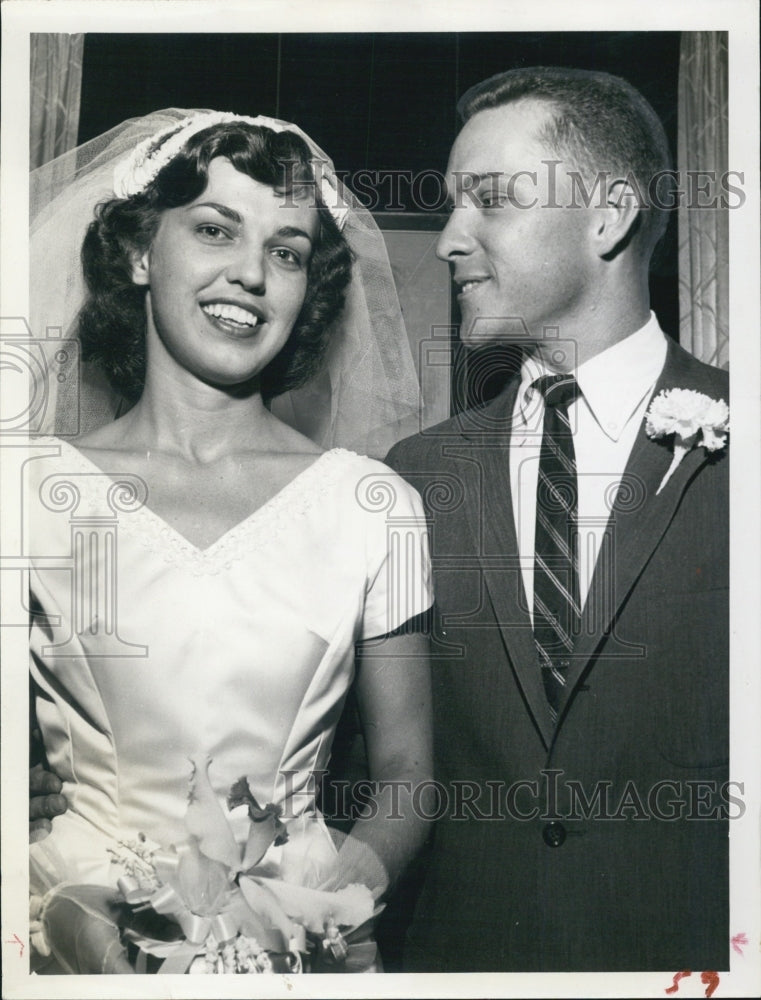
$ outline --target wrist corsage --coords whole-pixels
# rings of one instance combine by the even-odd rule
[[[729,425],[729,407],[723,399],[716,400],[695,390],[673,388],[661,391],[651,402],[645,417],[647,434],[654,439],[674,435],[673,456],[672,461],[657,490],[656,495],[663,489],[684,457],[694,446],[701,445],[710,453],[725,447]]]

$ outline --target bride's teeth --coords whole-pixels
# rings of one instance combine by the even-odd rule
[[[254,327],[259,323],[259,318],[252,313],[240,307],[231,304],[221,303],[213,303],[202,306],[203,311],[209,315],[218,318],[231,321],[239,324]]]

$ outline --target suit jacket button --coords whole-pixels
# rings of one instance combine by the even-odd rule
[[[553,821],[546,824],[542,831],[543,839],[547,846],[552,847],[558,847],[562,845],[566,839],[567,835],[566,829],[561,822]]]

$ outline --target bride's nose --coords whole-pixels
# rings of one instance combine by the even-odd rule
[[[263,293],[265,284],[265,270],[264,249],[242,241],[235,249],[226,269],[225,276],[230,283],[238,284],[250,291]]]

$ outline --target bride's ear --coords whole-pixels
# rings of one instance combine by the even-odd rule
[[[132,280],[136,285],[145,286],[150,284],[149,273],[150,275],[149,254],[148,250],[141,252],[136,250],[131,253],[131,260]]]

